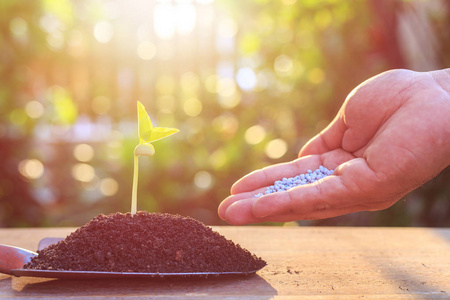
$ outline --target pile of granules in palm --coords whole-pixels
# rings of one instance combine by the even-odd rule
[[[101,214],[85,225],[79,228],[63,240],[40,251],[23,269],[81,271],[164,273],[221,272],[253,272],[260,269],[266,265],[265,261],[227,239],[202,223],[192,218],[169,214],[144,212],[140,211],[133,216],[129,213],[117,213],[106,215]]]
[[[319,180],[328,176],[332,175],[334,171],[328,169],[321,165],[319,168],[313,171],[308,169],[305,174],[301,174],[294,177],[287,178],[283,178],[282,180],[275,181],[274,185],[267,187],[264,193],[259,193],[254,196],[254,198],[258,198],[268,194],[270,194],[283,191],[287,191],[296,187],[299,186],[313,183]]]

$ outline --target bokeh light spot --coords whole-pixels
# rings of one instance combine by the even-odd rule
[[[95,171],[93,167],[87,164],[83,163],[76,163],[72,168],[72,176],[77,180],[81,182],[88,182],[92,181],[95,177]]]
[[[83,162],[87,162],[92,160],[94,156],[94,148],[91,146],[87,144],[79,144],[74,148],[73,153],[74,156],[78,161]]]
[[[72,98],[72,94],[65,88],[61,86],[55,85],[48,88],[47,92],[53,104],[54,112],[54,120],[61,124],[67,125],[75,123],[78,115],[78,107]]]
[[[233,79],[231,78],[221,78],[218,83],[218,94],[219,92],[220,96],[227,97],[231,96],[235,93],[236,89],[236,85]]]
[[[244,54],[251,55],[259,51],[261,43],[260,39],[256,34],[248,33],[241,38],[240,42],[240,46],[241,50]]]
[[[190,33],[194,30],[196,22],[197,16],[197,12],[194,6],[189,1],[185,3],[178,3],[176,7],[176,22],[177,32],[182,35],[186,35]]]
[[[194,181],[195,185],[201,189],[209,189],[212,183],[212,177],[210,173],[206,171],[200,171],[196,173],[194,177]]]
[[[169,39],[173,37],[176,29],[175,10],[172,4],[168,3],[158,3],[155,8],[154,13],[154,25],[155,31],[158,37],[162,39]]]
[[[236,80],[239,86],[242,90],[250,91],[251,90],[256,86],[257,82],[257,80],[255,72],[250,68],[245,67],[247,68],[243,68],[239,69],[236,75]]]
[[[280,74],[287,74],[291,72],[292,72],[294,64],[292,60],[289,56],[283,54],[281,55],[280,55],[275,59],[274,66],[275,71]]]
[[[259,125],[254,125],[246,130],[244,138],[247,143],[253,145],[257,144],[263,141],[266,136],[266,131],[263,126]]]
[[[48,33],[53,33],[61,29],[61,25],[62,26],[58,18],[53,14],[45,14],[40,18],[39,23],[39,24],[41,28],[42,29]]]
[[[115,179],[111,178],[106,178],[102,179],[99,186],[101,193],[105,196],[112,196],[116,194],[118,190],[119,186],[117,181]]]
[[[28,28],[27,22],[23,19],[19,17],[16,17],[10,21],[10,29],[14,36],[23,36],[27,34]]]
[[[39,160],[35,159],[24,159],[26,160],[22,160],[19,164],[19,171],[25,178],[30,179],[37,179],[41,177],[43,175],[44,171],[44,167],[42,163]]]
[[[225,97],[221,97],[219,98],[219,102],[222,108],[229,109],[236,107],[241,101],[241,95],[237,93],[236,94],[229,96]]]
[[[97,41],[101,43],[107,43],[112,39],[114,35],[114,31],[113,27],[111,23],[107,21],[100,21],[95,25],[94,30],[94,36]]]
[[[36,119],[41,118],[44,113],[44,109],[43,105],[39,102],[35,100],[28,102],[25,107],[25,111],[27,115],[31,118]]]
[[[277,159],[282,157],[287,151],[287,144],[284,140],[280,139],[274,139],[267,144],[265,148],[265,153],[269,158],[273,159]]]
[[[186,115],[193,117],[197,116],[201,113],[202,109],[202,103],[196,98],[190,98],[184,102],[183,108]]]

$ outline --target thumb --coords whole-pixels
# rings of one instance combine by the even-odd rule
[[[342,140],[345,132],[347,128],[339,113],[332,122],[324,129],[318,134],[306,143],[299,152],[298,157],[301,157],[314,154],[320,154],[336,149],[341,148],[342,144]]]

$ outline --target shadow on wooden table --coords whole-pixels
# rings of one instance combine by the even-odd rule
[[[450,232],[442,228],[436,228],[432,231],[438,236],[449,243],[450,243]]]
[[[109,297],[123,297],[130,296],[137,297],[141,296],[144,297],[155,296],[162,297],[205,298],[210,299],[216,296],[227,296],[232,298],[246,295],[260,299],[269,299],[278,293],[268,282],[258,275],[255,274],[242,277],[218,277],[203,279],[175,279],[120,279],[98,280],[62,280],[31,278],[27,278],[21,277],[12,279],[12,285],[13,291],[15,297],[27,297],[31,296],[48,297],[75,297],[79,296],[96,297],[102,296]]]

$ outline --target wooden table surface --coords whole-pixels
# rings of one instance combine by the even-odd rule
[[[113,299],[133,298],[158,299],[342,299],[450,299],[450,229],[412,228],[309,227],[270,227],[256,226],[234,227],[212,227],[224,236],[266,260],[269,264],[257,273],[246,277],[172,280],[146,279],[72,280],[66,280],[26,277],[14,277],[0,273],[0,298],[38,298],[42,299],[63,298],[96,298],[107,297]],[[75,228],[31,228],[29,229],[0,229],[0,243],[36,250],[38,242],[45,237],[65,237]]]

